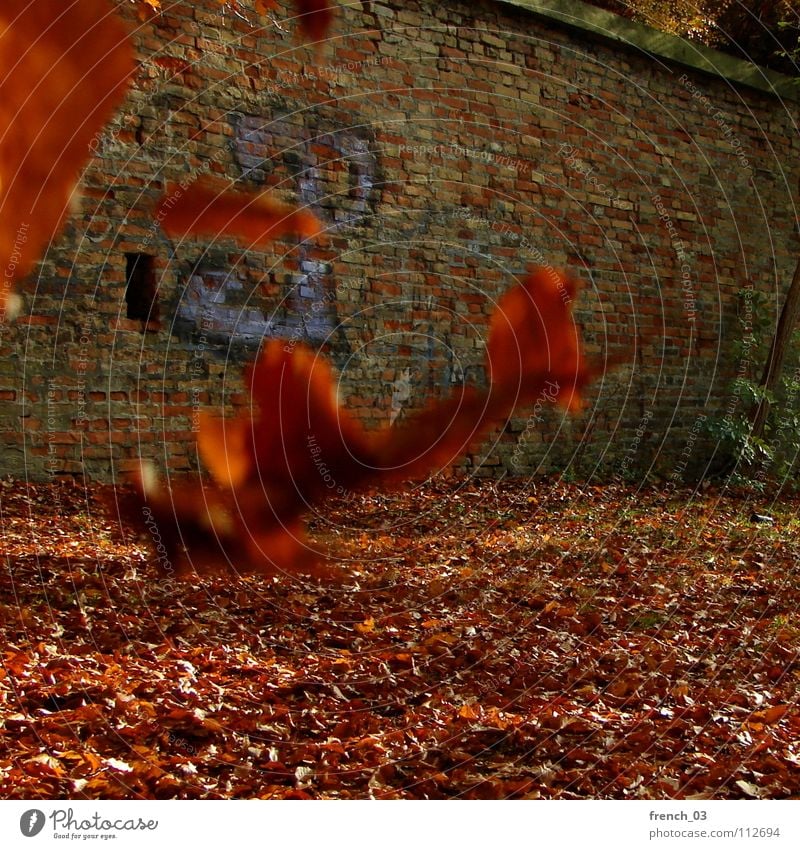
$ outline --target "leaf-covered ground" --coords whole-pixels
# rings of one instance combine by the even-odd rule
[[[3,666],[0,670],[0,797],[56,798],[731,798],[800,798],[800,522],[797,500],[768,504],[704,493],[584,487],[553,482],[484,484],[450,480],[397,495],[350,499],[313,523],[317,539],[346,556],[344,581],[326,585],[274,579],[205,579],[176,585],[160,581],[148,548],[123,536],[101,507],[98,491],[63,485],[0,484],[0,515],[4,566],[0,582]],[[753,511],[773,516],[774,524],[756,522]]]

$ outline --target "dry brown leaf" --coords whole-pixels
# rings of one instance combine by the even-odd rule
[[[785,704],[781,704],[757,711],[751,715],[749,722],[760,722],[766,724],[772,724],[781,720],[791,708],[791,705]]]
[[[469,704],[465,704],[459,709],[458,713],[459,717],[468,720],[478,720],[481,715],[480,710],[473,705]]]

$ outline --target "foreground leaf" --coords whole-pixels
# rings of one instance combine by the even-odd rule
[[[579,406],[580,390],[589,378],[571,311],[571,300],[561,298],[561,288],[574,285],[542,269],[537,269],[501,299],[493,319],[487,349],[487,369],[492,377],[488,389],[458,388],[449,398],[432,401],[398,428],[391,426],[369,433],[337,401],[335,377],[327,361],[301,345],[271,339],[247,376],[254,412],[229,422],[202,417],[198,445],[201,456],[214,481],[209,487],[190,481],[171,488],[147,484],[140,474],[139,488],[158,522],[170,559],[181,559],[185,550],[193,566],[205,570],[210,562],[239,571],[323,571],[306,545],[302,521],[305,512],[334,496],[375,487],[389,487],[438,472],[455,461],[518,408],[533,401],[542,390],[555,386],[552,397],[573,408]]]
[[[43,0],[4,0],[0,8],[0,208],[0,264],[4,268],[7,287],[0,291],[0,312],[5,313],[11,284],[28,273],[62,225],[84,164],[89,160],[93,141],[122,99],[133,69],[133,53],[127,33],[108,0],[86,0],[64,4]]]
[[[236,237],[243,243],[256,247],[293,232],[303,238],[310,238],[319,234],[321,226],[317,218],[307,210],[296,209],[272,198],[266,191],[253,193],[232,189],[227,181],[214,178],[202,178],[187,187],[179,184],[168,185],[164,196],[158,206],[156,216],[165,231],[172,237],[201,236],[216,238],[225,235]]]
[[[328,33],[334,17],[334,5],[328,0],[295,0],[297,12],[300,17],[299,25],[301,34],[309,41],[316,42],[322,41]]]

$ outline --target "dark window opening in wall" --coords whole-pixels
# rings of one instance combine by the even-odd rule
[[[138,320],[142,322],[142,332],[149,331],[157,331],[160,327],[158,297],[153,255],[141,253],[126,253],[126,318],[133,320]]]

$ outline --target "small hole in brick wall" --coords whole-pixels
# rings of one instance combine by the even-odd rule
[[[142,253],[126,253],[126,317],[131,320],[139,320],[142,324],[142,332],[149,331],[153,332],[160,329],[158,296],[154,263],[154,256]]]

